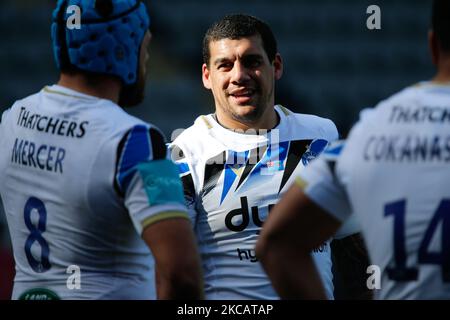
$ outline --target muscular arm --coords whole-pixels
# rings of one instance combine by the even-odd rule
[[[150,248],[153,254],[155,261],[157,293],[158,299],[203,299],[203,283],[199,256],[191,225],[188,219],[180,218],[172,218],[153,223],[144,229],[142,237]]]
[[[319,207],[305,195],[299,186],[293,185],[282,199],[272,210],[263,227],[256,249],[257,255],[280,297],[284,299],[326,299],[325,291],[311,255],[311,251],[316,248],[333,235],[340,225],[339,221]]]

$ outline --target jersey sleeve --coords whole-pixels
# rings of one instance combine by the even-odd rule
[[[195,187],[192,174],[191,166],[188,161],[183,151],[179,146],[175,144],[171,144],[169,147],[171,158],[176,164],[178,168],[178,172],[183,186],[183,191],[185,204],[188,209],[189,215],[192,222],[195,226],[197,216],[196,207],[196,194]]]
[[[327,119],[328,123],[329,121],[328,139],[329,142],[333,142],[338,140],[339,138],[339,133],[335,124],[332,120]]]
[[[358,220],[355,214],[352,214],[343,224],[338,230],[336,233],[333,238],[336,239],[342,239],[347,237],[361,232],[361,228]]]
[[[176,165],[167,158],[167,149],[164,136],[157,128],[139,125],[129,130],[122,139],[118,147],[114,185],[115,189],[124,199],[124,203],[129,213],[135,227],[139,234],[149,225],[161,220],[176,217],[189,218],[183,199],[183,190]]]
[[[337,141],[329,146],[319,157],[303,170],[301,170],[296,180],[297,185],[301,187],[307,196],[313,200],[318,205],[340,221],[346,220],[350,215],[352,211],[346,191],[336,175],[335,168],[340,153],[344,145],[342,141]]]

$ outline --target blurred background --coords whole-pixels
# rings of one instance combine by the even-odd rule
[[[252,14],[264,20],[271,26],[278,41],[279,50],[284,60],[284,76],[276,85],[276,102],[296,112],[310,113],[333,119],[343,138],[356,120],[361,109],[374,106],[381,100],[409,85],[432,77],[434,70],[428,53],[427,36],[431,11],[431,1],[387,0],[380,1],[352,0],[318,0],[314,1],[298,0],[149,0],[149,7],[152,18],[151,28],[153,35],[151,47],[150,75],[145,102],[129,112],[160,127],[169,139],[174,130],[190,126],[198,114],[213,113],[214,105],[210,93],[202,87],[201,76],[202,57],[201,52],[203,34],[212,23],[226,14],[235,13]],[[56,1],[44,0],[1,0],[0,8],[0,112],[11,106],[14,101],[36,92],[46,85],[55,83],[59,76],[53,60],[50,36],[51,13]],[[9,298],[14,271],[4,214],[0,206],[0,299]],[[381,9],[381,30],[367,30],[367,6],[377,4]]]

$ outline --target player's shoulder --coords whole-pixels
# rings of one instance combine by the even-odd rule
[[[345,140],[335,140],[337,141],[330,142],[325,149],[322,154],[322,157],[327,160],[331,161],[335,161],[341,154],[345,146],[346,142]]]
[[[149,157],[156,159],[162,159],[166,158],[167,153],[166,138],[163,132],[157,126],[147,122],[128,114],[124,111],[120,111],[123,113],[121,117],[121,125],[116,127],[115,131],[111,133],[111,139],[116,141],[113,146],[115,149],[117,144],[117,152],[119,155],[126,154],[132,158],[140,158],[136,155],[141,155],[145,154],[144,158]]]
[[[330,119],[311,114],[296,113],[285,107],[277,104],[276,109],[280,114],[286,118],[290,126],[294,128],[299,132],[310,132],[310,134],[319,137],[321,136],[328,137],[330,141],[338,139],[338,131],[336,126],[334,122]]]
[[[129,114],[119,106],[111,102],[110,104],[105,104],[105,108],[97,117],[99,122],[104,122],[103,127],[104,127],[103,136],[107,141],[111,141],[114,145],[119,141],[119,143],[124,143],[128,140],[135,140],[142,144],[160,142],[165,143],[166,138],[162,131],[155,125]]]
[[[20,107],[20,105],[32,103],[34,103],[39,99],[40,93],[41,92],[37,92],[37,93],[32,94],[23,98],[16,100],[11,107],[11,109],[21,108]]]
[[[424,91],[424,87],[421,82],[419,83],[405,88],[378,102],[374,107],[364,108],[359,112],[359,116],[357,121],[350,132],[355,132],[360,133],[360,131],[371,127],[378,127],[388,120],[390,118],[392,110],[400,106],[404,106],[409,107],[417,104],[418,98]]]
[[[39,100],[40,91],[36,93],[32,94],[21,99],[16,100],[11,106],[3,111],[0,115],[0,124],[2,124],[2,127],[6,127],[7,124],[8,126],[8,119],[12,117],[13,118],[15,118],[19,113],[20,115],[21,109],[25,106],[33,105],[37,103]],[[16,122],[12,120],[11,120],[14,124]]]
[[[295,116],[296,121],[304,126],[307,126],[311,128],[320,129],[333,132],[334,131],[338,132],[335,123],[330,119],[318,116],[317,115],[307,114],[296,113]]]
[[[167,154],[166,147],[166,139],[162,131],[156,126],[141,119],[129,114],[121,107],[111,101],[102,99],[101,101],[97,101],[93,108],[85,108],[86,113],[83,114],[95,132],[91,137],[95,137],[98,154],[103,154],[108,157],[111,154],[116,154],[117,160],[124,159],[129,162],[128,160],[145,159],[154,159],[165,158]],[[100,158],[104,157],[100,155]]]
[[[6,113],[12,114],[19,111],[24,106],[34,105],[37,104],[40,99],[41,93],[41,91],[40,91],[33,94],[27,96],[23,98],[17,100],[12,104],[10,108],[5,111],[9,111]]]
[[[114,127],[122,133],[131,131],[135,129],[136,128],[144,128],[147,130],[151,128],[153,128],[157,129],[156,126],[155,126],[150,123],[148,123],[141,119],[129,114],[126,112],[121,108],[115,108],[114,110],[117,117],[117,120],[121,120],[119,121],[115,121],[112,117],[110,118],[114,123],[119,122],[120,124],[121,125]]]
[[[212,124],[210,120],[210,115],[201,115],[197,117],[192,125],[185,129],[178,135],[174,141],[178,141],[182,142],[192,140],[192,139],[201,140],[202,138],[201,134],[204,133],[208,132],[208,130],[212,128]]]
[[[399,105],[403,105],[407,106],[410,105],[410,102],[417,102],[418,97],[427,91],[427,85],[424,81],[407,87],[403,89],[380,101],[376,104],[374,109],[378,110],[382,112],[387,108],[391,108],[392,106]],[[416,103],[412,104],[416,106]]]
[[[173,141],[170,145],[172,149],[175,148],[181,149],[184,154],[201,154],[204,147],[208,143],[206,140],[209,135],[209,131],[212,127],[212,124],[210,122],[209,116],[205,115],[200,115],[194,122],[191,126],[183,130]]]

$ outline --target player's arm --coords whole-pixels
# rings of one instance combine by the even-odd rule
[[[334,235],[343,221],[351,214],[351,207],[344,189],[338,181],[336,174],[337,158],[345,143],[337,141],[324,151],[321,156],[300,172],[300,176],[282,199],[271,211],[262,229],[261,235],[257,244],[257,254],[281,298],[326,299],[321,280],[311,256],[312,251]]]
[[[159,131],[154,128],[149,129],[143,126],[136,126],[125,136],[119,147],[118,169],[116,175],[116,184],[118,191],[124,194],[125,202],[136,229],[149,247],[154,257],[156,274],[156,286],[158,299],[203,299],[203,285],[199,255],[192,228],[184,201],[183,190],[176,165],[171,160],[167,159],[167,149],[164,137]]]
[[[312,250],[318,247],[333,235],[340,226],[340,222],[326,212],[305,195],[300,187],[296,184],[291,187],[280,201],[271,211],[267,220],[264,225],[256,247],[256,253],[269,277],[277,293],[284,299],[326,299],[325,291],[311,255]]]
[[[199,299],[203,298],[202,283],[202,275],[200,269],[200,262],[195,240],[190,221],[186,218],[174,218],[162,220],[154,223],[144,229],[142,236],[145,241],[152,251],[155,261],[157,295],[159,299]]]

